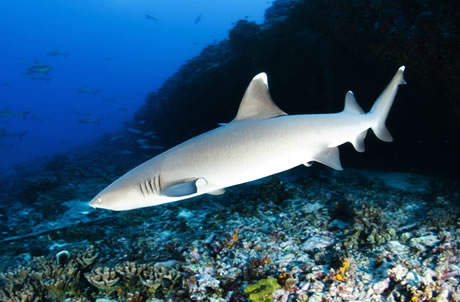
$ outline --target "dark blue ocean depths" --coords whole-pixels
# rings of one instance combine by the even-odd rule
[[[460,73],[460,4],[456,1],[235,0],[1,0],[0,13],[0,302],[33,301],[214,301],[460,301]],[[134,167],[184,141],[234,119],[246,87],[256,74],[266,71],[272,99],[288,115],[342,112],[346,92],[352,90],[361,108],[367,113],[398,68],[404,65],[407,84],[400,87],[385,124],[395,140],[384,143],[368,130],[364,152],[357,152],[349,142],[339,147],[343,171],[337,171],[317,162],[243,185],[226,188],[225,194],[201,196],[167,204],[119,212],[89,207],[88,202],[100,191]]]

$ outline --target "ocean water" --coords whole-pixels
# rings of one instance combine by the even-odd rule
[[[460,301],[460,125],[459,34],[460,6],[454,1],[408,1],[240,0],[194,1],[172,0],[23,1],[3,0],[0,4],[0,190],[0,302],[44,301],[151,302],[190,301],[228,302],[395,301]],[[145,164],[139,165],[183,142],[187,143]],[[383,116],[388,108],[388,117],[367,125],[372,116]],[[384,94],[387,86],[397,94]],[[266,95],[267,84],[274,105]],[[217,185],[225,183],[225,192]]]
[[[4,42],[1,49],[0,92],[0,107],[16,112],[29,112],[25,119],[1,116],[0,127],[11,133],[26,133],[22,139],[15,137],[1,139],[1,168],[9,167],[13,164],[39,157],[47,156],[79,146],[119,129],[129,120],[144,101],[148,93],[157,89],[186,61],[199,54],[204,47],[225,38],[234,21],[245,18],[259,23],[263,21],[263,14],[270,1],[197,1],[191,2],[179,1],[29,1],[25,3],[7,0],[0,4],[1,21],[0,28]],[[48,72],[27,73],[27,69],[35,64],[43,64],[52,69]]]

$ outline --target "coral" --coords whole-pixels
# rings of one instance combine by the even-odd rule
[[[157,291],[166,296],[173,291],[176,285],[178,285],[181,279],[181,273],[173,267],[169,267],[165,265],[147,265],[141,272],[139,275],[139,279],[143,285],[151,289],[151,292],[156,293]]]
[[[76,258],[77,263],[79,264],[82,269],[84,269],[92,265],[95,261],[99,254],[95,248],[95,247],[91,245],[92,246],[87,247],[85,251],[77,253]]]
[[[354,209],[355,214],[353,226],[344,233],[348,236],[347,237],[344,243],[344,247],[348,249],[366,246],[372,246],[385,243],[396,238],[396,232],[388,223],[388,219],[380,207],[373,206],[368,203],[363,203],[360,210]]]
[[[134,262],[127,262],[129,261],[118,264],[115,267],[116,272],[122,276],[124,278],[130,280],[134,278],[136,276],[142,273],[142,272],[145,268],[145,265],[141,265],[137,264]]]
[[[56,263],[50,259],[43,257],[37,257],[33,259],[33,269],[30,274],[31,278],[38,281],[43,288],[47,289],[49,297],[54,296],[59,296],[63,294],[65,290],[74,288],[74,283],[79,279],[80,274],[77,263],[74,260],[67,262],[64,266]]]
[[[108,267],[97,267],[94,269],[90,271],[92,272],[85,273],[85,277],[91,284],[100,289],[106,291],[111,291],[115,289],[114,286],[121,279],[117,275],[115,269]]]
[[[6,272],[2,273],[0,273],[0,278],[7,281],[17,284],[22,284],[29,275],[31,268],[29,267],[25,267],[21,265],[19,265],[19,266],[11,268],[9,268]]]
[[[220,285],[220,281],[215,278],[209,274],[200,274],[196,276],[192,276],[188,278],[184,279],[184,283],[188,289],[190,297],[193,301],[208,301],[209,298],[214,299],[218,301],[217,299],[222,296],[222,290]]]
[[[16,286],[11,283],[7,283],[4,289],[0,289],[0,301],[5,302],[37,302],[42,301],[36,293],[35,288],[31,284],[27,283],[21,284]]]
[[[143,300],[143,299],[139,291],[134,292],[136,293],[129,293],[128,292],[126,301],[129,302],[142,302]]]
[[[273,301],[273,295],[276,289],[280,288],[280,286],[275,278],[269,278],[265,279],[260,279],[257,283],[247,286],[244,291],[245,294],[249,295],[249,299],[253,302],[269,302]]]
[[[342,265],[339,269],[339,271],[335,274],[335,278],[339,281],[344,282],[347,277],[347,276],[349,269],[350,263],[348,259],[347,259],[343,261]]]

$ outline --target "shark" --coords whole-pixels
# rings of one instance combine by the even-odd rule
[[[149,14],[146,14],[144,17],[145,20],[149,20],[152,21],[156,23],[158,22],[158,19],[155,17]]]
[[[82,94],[90,94],[95,95],[99,94],[100,91],[97,89],[84,88],[80,88],[77,92],[77,93]]]
[[[253,78],[244,94],[235,118],[231,122],[188,140],[158,155],[127,172],[96,195],[89,203],[91,207],[120,211],[148,207],[195,197],[204,194],[218,195],[225,193],[225,188],[252,181],[302,165],[309,166],[315,161],[337,170],[342,170],[339,154],[339,145],[350,142],[358,152],[365,152],[364,140],[369,129],[373,131],[377,138],[390,143],[393,139],[385,123],[400,84],[405,84],[404,75],[405,66],[401,66],[367,113],[362,110],[351,91],[346,92],[344,109],[339,113],[288,115],[275,104],[269,93],[267,75],[262,72]]]
[[[59,51],[61,50],[53,49],[55,50],[48,51],[47,54],[48,56],[52,56],[56,57],[59,56],[63,56],[65,57],[69,55],[67,52]]]
[[[49,65],[45,64],[39,64],[37,63],[30,66],[26,69],[25,73],[30,75],[37,74],[42,74],[48,76],[50,71],[54,68],[53,67]]]
[[[17,139],[22,140],[25,134],[29,133],[27,132],[16,133],[10,132],[6,132],[8,131],[4,128],[1,128],[0,131],[0,139],[19,138]]]
[[[2,109],[0,109],[0,117],[18,117],[24,119],[32,112],[29,111],[21,112],[11,111],[7,108],[9,107],[5,107]]]

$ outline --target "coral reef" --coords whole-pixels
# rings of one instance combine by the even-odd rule
[[[384,298],[388,301],[456,301],[460,296],[460,274],[458,244],[460,239],[458,220],[460,210],[455,203],[455,194],[440,190],[443,194],[437,197],[428,188],[418,193],[383,186],[379,179],[365,180],[353,171],[337,174],[326,169],[320,169],[307,178],[296,175],[267,179],[262,183],[228,189],[225,198],[205,196],[193,200],[135,211],[116,213],[121,218],[105,223],[105,233],[100,228],[86,227],[99,235],[90,235],[92,246],[86,241],[55,251],[42,247],[44,256],[17,257],[17,264],[5,269],[0,275],[0,300],[11,301],[62,301],[63,297],[71,301],[94,301],[98,299],[110,299],[118,301],[325,301],[377,301]],[[446,213],[432,212],[428,220],[417,213],[421,211],[428,213],[434,200],[456,218],[439,225],[434,216]],[[54,245],[52,237],[49,241],[34,241],[33,245]],[[66,261],[58,260],[58,255],[67,255]],[[417,183],[417,176],[410,175],[413,183]],[[381,239],[377,234],[392,234]]]
[[[84,152],[62,155],[43,161],[37,172],[18,168],[9,179],[0,181],[0,217],[2,237],[0,248],[0,301],[14,302],[21,301],[214,301],[460,301],[460,271],[458,246],[460,241],[459,181],[409,173],[404,180],[417,190],[403,186],[391,186],[381,179],[397,179],[384,173],[348,169],[340,173],[315,165],[307,171],[303,169],[227,190],[223,196],[204,196],[191,200],[128,212],[93,211],[86,203],[94,194],[123,173],[153,155],[142,148],[138,138],[159,135],[165,145],[170,145],[232,119],[248,81],[257,71],[269,72],[272,96],[284,110],[295,113],[337,111],[343,109],[343,93],[369,76],[376,79],[376,83],[365,82],[362,94],[364,108],[372,102],[379,76],[385,77],[388,69],[400,64],[408,64],[408,82],[421,91],[401,90],[401,98],[417,100],[417,106],[402,102],[387,122],[399,137],[390,148],[365,143],[369,150],[361,155],[343,152],[354,166],[413,168],[451,168],[457,173],[458,147],[457,101],[459,57],[453,45],[458,42],[458,4],[453,2],[417,1],[301,1],[277,0],[267,12],[264,25],[240,20],[230,32],[229,39],[210,46],[186,64],[157,91],[150,95],[131,123],[116,138],[107,136]],[[409,114],[417,116],[412,124],[405,121]],[[384,153],[386,161],[370,162]],[[316,89],[305,90],[305,82]],[[322,102],[298,102],[311,99]],[[426,157],[439,160],[427,162]]]

